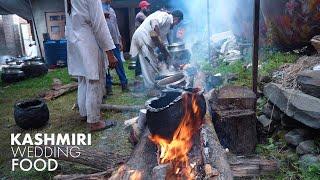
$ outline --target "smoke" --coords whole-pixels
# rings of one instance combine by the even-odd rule
[[[191,1],[183,0],[172,0],[169,2],[169,6],[174,9],[178,9],[184,11],[185,20],[176,28],[185,28],[186,30],[184,41],[185,41],[187,46],[190,48],[196,43],[202,42],[204,51],[208,52],[208,47],[209,46],[205,47],[207,43],[209,38],[214,34],[223,32],[228,31],[232,31],[236,36],[240,37],[251,36],[253,19],[253,0],[195,0]]]

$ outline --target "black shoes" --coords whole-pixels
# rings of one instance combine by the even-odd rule
[[[121,85],[122,89],[122,92],[130,92],[130,89],[129,89],[127,84],[123,84],[125,85]]]

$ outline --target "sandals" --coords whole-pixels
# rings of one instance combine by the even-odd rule
[[[106,129],[108,129],[117,125],[117,122],[115,121],[110,120],[106,120],[105,122],[104,120],[105,125],[106,126],[102,128],[92,129],[92,127],[90,128],[90,132],[95,132],[102,131]]]

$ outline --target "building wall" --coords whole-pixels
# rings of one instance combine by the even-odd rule
[[[117,14],[122,19],[118,19],[119,27],[124,27],[120,30],[126,39],[127,46],[126,50],[128,51],[130,44],[130,40],[135,30],[135,18],[138,7],[140,0],[113,0],[112,6],[115,10]],[[43,46],[43,33],[47,33],[48,31],[46,23],[45,12],[55,12],[64,11],[64,0],[32,0],[32,4],[34,13],[36,26],[37,26],[38,34],[40,41],[40,46],[44,55]],[[163,0],[149,0],[154,6],[154,8],[161,8]],[[129,21],[124,23],[123,20]],[[125,19],[124,16],[129,16]]]
[[[14,23],[14,15],[2,15],[0,21],[0,55],[4,55],[19,56],[23,55],[22,49],[21,38],[19,23],[19,22]]]
[[[64,8],[64,0],[32,0],[32,4],[35,21],[36,27],[37,29],[40,42],[40,46],[42,50],[43,55],[44,57],[43,40],[43,33],[47,33],[48,32],[46,22],[45,12],[54,12],[65,11]]]

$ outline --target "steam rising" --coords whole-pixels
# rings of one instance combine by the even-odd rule
[[[206,53],[203,54],[208,56],[208,39],[214,34],[232,30],[233,33],[237,36],[243,36],[243,34],[248,33],[248,27],[247,29],[243,27],[245,23],[252,24],[253,6],[253,0],[195,0],[191,1],[183,0],[170,0],[170,6],[174,9],[179,9],[183,11],[185,16],[185,20],[178,28],[184,27],[186,30],[185,38],[184,40],[188,48],[192,49],[192,46],[196,43],[202,43],[202,48]],[[209,16],[209,22],[208,19],[208,14]]]

